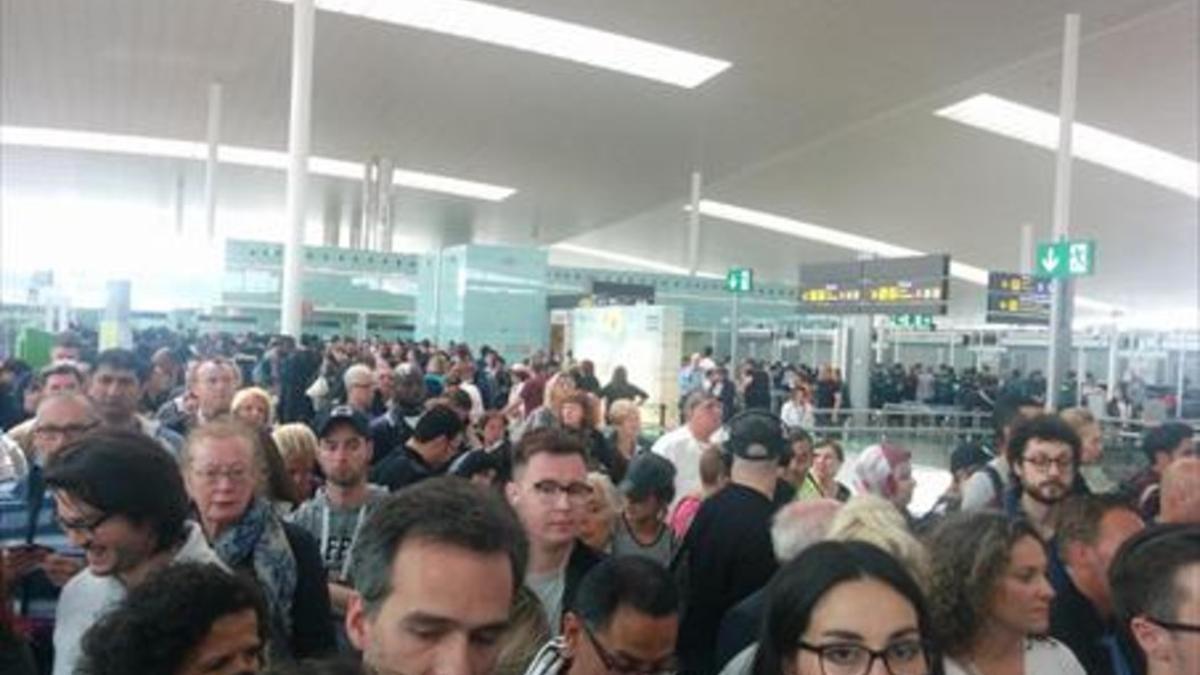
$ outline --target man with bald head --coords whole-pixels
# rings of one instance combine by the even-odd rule
[[[1200,457],[1182,457],[1172,462],[1164,472],[1160,488],[1161,492],[1161,510],[1158,523],[1200,525]]]
[[[72,546],[56,520],[55,503],[44,482],[43,472],[49,461],[65,447],[100,425],[100,419],[88,398],[78,393],[61,393],[44,398],[38,407],[32,426],[29,471],[10,492],[0,496],[0,546],[3,552],[4,577],[11,585],[11,596],[16,602],[19,615],[31,626],[31,642],[40,665],[48,668],[52,653],[51,649],[54,619],[58,597],[62,586],[83,567],[82,551]]]
[[[773,552],[780,565],[792,560],[809,547],[824,539],[842,503],[833,499],[821,498],[793,502],[775,513],[770,530]],[[717,641],[717,664],[726,667],[721,670],[733,673],[748,672],[756,650],[750,647],[755,643],[767,601],[766,587],[752,594],[731,608],[722,619]]]

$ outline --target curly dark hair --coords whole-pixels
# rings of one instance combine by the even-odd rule
[[[946,519],[932,534],[929,541],[929,550],[938,552],[933,556],[929,602],[936,639],[946,653],[952,656],[959,656],[968,649],[986,620],[993,591],[1006,571],[1011,559],[1011,552],[1015,544],[1028,536],[1044,545],[1042,538],[1030,524],[1023,520],[1013,520],[998,512],[984,511],[956,514]]]
[[[255,585],[247,579],[232,574],[213,564],[181,563],[167,567],[133,589],[121,604],[86,632],[82,640],[83,657],[78,672],[83,675],[171,675],[177,672],[188,653],[202,641],[218,619],[252,608],[256,614],[260,645],[266,646],[268,624],[263,599]]]

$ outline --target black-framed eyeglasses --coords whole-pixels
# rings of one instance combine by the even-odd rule
[[[1147,616],[1144,618],[1151,623],[1169,631],[1178,632],[1200,633],[1200,625],[1183,623],[1172,622],[1158,619],[1158,618]]]
[[[533,484],[532,488],[541,500],[549,504],[555,503],[560,494],[566,494],[569,503],[573,506],[581,506],[585,505],[593,493],[593,489],[589,484],[582,482],[575,482],[568,484],[563,484],[556,481],[547,479]]]
[[[633,662],[617,656],[608,651],[599,641],[586,623],[581,621],[582,628],[596,652],[608,673],[615,675],[674,675],[678,669],[677,659],[673,656],[657,663],[650,664]]]
[[[62,530],[67,531],[81,532],[89,536],[94,536],[96,530],[99,528],[114,515],[110,513],[103,513],[95,517],[88,519],[68,519],[64,518],[60,515],[55,516],[56,521]]]
[[[81,424],[72,424],[59,426],[53,425],[36,425],[32,431],[34,435],[44,439],[55,438],[76,439],[100,425],[99,422],[92,422]]]
[[[918,639],[896,641],[878,652],[860,644],[848,643],[837,643],[822,645],[813,645],[802,641],[798,643],[798,648],[818,654],[822,675],[867,675],[877,659],[882,660],[890,675],[927,675],[929,671],[929,661],[925,644]]]

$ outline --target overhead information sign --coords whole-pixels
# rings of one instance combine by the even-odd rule
[[[932,255],[918,257],[807,265],[801,266],[799,284],[800,312],[816,314],[914,314],[941,315],[946,313],[949,297],[949,255]]]
[[[1049,325],[1051,309],[1051,281],[1045,278],[1005,272],[989,272],[986,321],[992,323],[1031,325]]]
[[[1094,271],[1095,253],[1095,243],[1091,241],[1063,241],[1054,243],[1040,243],[1037,247],[1035,260],[1037,277],[1060,278],[1091,275]]]

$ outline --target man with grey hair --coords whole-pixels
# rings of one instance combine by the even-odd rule
[[[770,533],[776,559],[781,566],[796,557],[812,545],[823,540],[842,503],[835,500],[822,498],[794,502],[778,511],[774,516]],[[755,651],[753,647],[761,622],[767,598],[764,587],[741,601],[726,613],[721,623],[717,643],[717,664],[738,673],[749,670]]]
[[[44,474],[48,463],[65,447],[100,425],[100,419],[91,402],[81,393],[60,393],[44,398],[40,403],[33,421],[28,471],[0,500],[0,556],[3,560],[4,576],[16,605],[19,616],[28,627],[36,658],[47,670],[52,657],[52,636],[58,599],[62,588],[83,566],[82,550],[72,544],[55,517],[57,513],[53,494],[47,489]]]
[[[1200,458],[1192,457],[1181,457],[1170,464],[1165,471],[1160,486],[1160,495],[1161,509],[1157,522],[1165,524],[1181,524],[1200,525]]]
[[[653,453],[664,457],[672,462],[676,469],[674,505],[684,497],[700,491],[702,487],[699,472],[700,457],[705,449],[713,442],[722,422],[722,406],[717,398],[703,391],[697,391],[687,397],[684,407],[687,422],[676,429],[665,434],[656,441],[651,449]]]
[[[371,367],[360,363],[356,363],[348,368],[343,375],[343,381],[346,393],[346,404],[369,418],[374,400],[377,384],[376,374]]]

